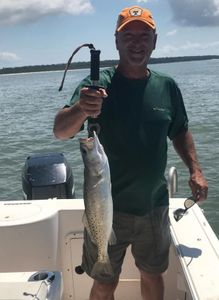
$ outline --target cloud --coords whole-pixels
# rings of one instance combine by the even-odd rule
[[[19,60],[18,56],[14,53],[6,52],[0,52],[0,62],[10,62],[17,61]]]
[[[175,28],[174,30],[167,32],[166,36],[172,36],[176,35],[177,31]]]
[[[173,13],[173,18],[176,23],[182,26],[219,26],[219,0],[168,0],[172,9]]]
[[[137,3],[143,3],[141,2],[146,3],[149,1],[147,0],[136,0]]]
[[[136,3],[140,4],[143,3],[156,2],[160,0],[136,0]]]
[[[11,24],[22,23],[33,22],[42,17],[47,15],[60,14],[65,13],[74,15],[85,14],[93,12],[93,8],[91,4],[90,0],[30,0],[0,0],[0,24]]]
[[[161,55],[171,55],[177,52],[183,53],[185,51],[192,50],[192,51],[196,50],[200,51],[204,50],[208,50],[213,49],[213,48],[218,49],[219,45],[219,41],[210,42],[205,44],[201,43],[196,43],[188,41],[187,42],[180,46],[166,45],[157,50],[160,51],[158,52],[163,54]]]

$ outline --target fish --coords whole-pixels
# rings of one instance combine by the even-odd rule
[[[108,244],[112,245],[116,243],[116,237],[112,227],[113,215],[113,204],[111,192],[111,181],[109,164],[107,156],[102,145],[101,144],[95,131],[94,131],[92,137],[79,139],[81,153],[84,164],[84,185],[83,194],[85,210],[83,217],[83,223],[93,243],[95,243],[97,247],[97,258],[90,275],[95,278],[96,275],[108,276],[113,275],[113,271],[108,254]]]

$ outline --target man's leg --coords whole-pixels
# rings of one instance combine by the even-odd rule
[[[95,280],[94,281],[91,291],[89,300],[114,300],[114,292],[118,284],[118,280],[112,283],[101,283]]]
[[[168,207],[160,207],[155,209],[148,214],[142,217],[136,217],[135,235],[135,239],[132,245],[132,252],[135,259],[136,265],[140,271],[141,277],[141,284],[142,300],[163,300],[164,296],[164,284],[162,274],[166,270],[168,266],[168,262],[170,241],[170,234],[168,212]]]
[[[141,277],[141,289],[142,299],[145,300],[163,300],[164,298],[164,284],[162,274],[149,274],[142,271],[140,271]]]

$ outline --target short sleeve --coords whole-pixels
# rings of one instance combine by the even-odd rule
[[[182,132],[188,130],[188,119],[182,95],[180,90],[176,83],[174,81],[172,82],[171,83],[171,101],[173,110],[172,113],[172,121],[169,128],[168,135],[168,136],[171,140],[176,136]]]
[[[69,105],[71,106],[78,101],[80,96],[80,92],[83,87],[91,85],[91,83],[90,76],[87,77],[80,82],[80,83],[75,90],[70,100]]]

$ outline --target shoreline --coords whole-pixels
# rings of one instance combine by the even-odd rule
[[[29,73],[41,72],[60,71],[64,71],[66,64],[52,64],[50,65],[38,65],[26,66],[16,67],[8,68],[10,67],[2,68],[0,70],[0,75],[8,74]],[[192,56],[172,57],[151,58],[148,64],[154,64],[171,63],[180,62],[197,61],[206,60],[219,59],[219,55],[206,55],[202,56]],[[75,62],[70,65],[69,70],[86,69],[90,68],[90,62]],[[117,64],[119,60],[104,60],[100,62],[100,68],[110,67]]]

